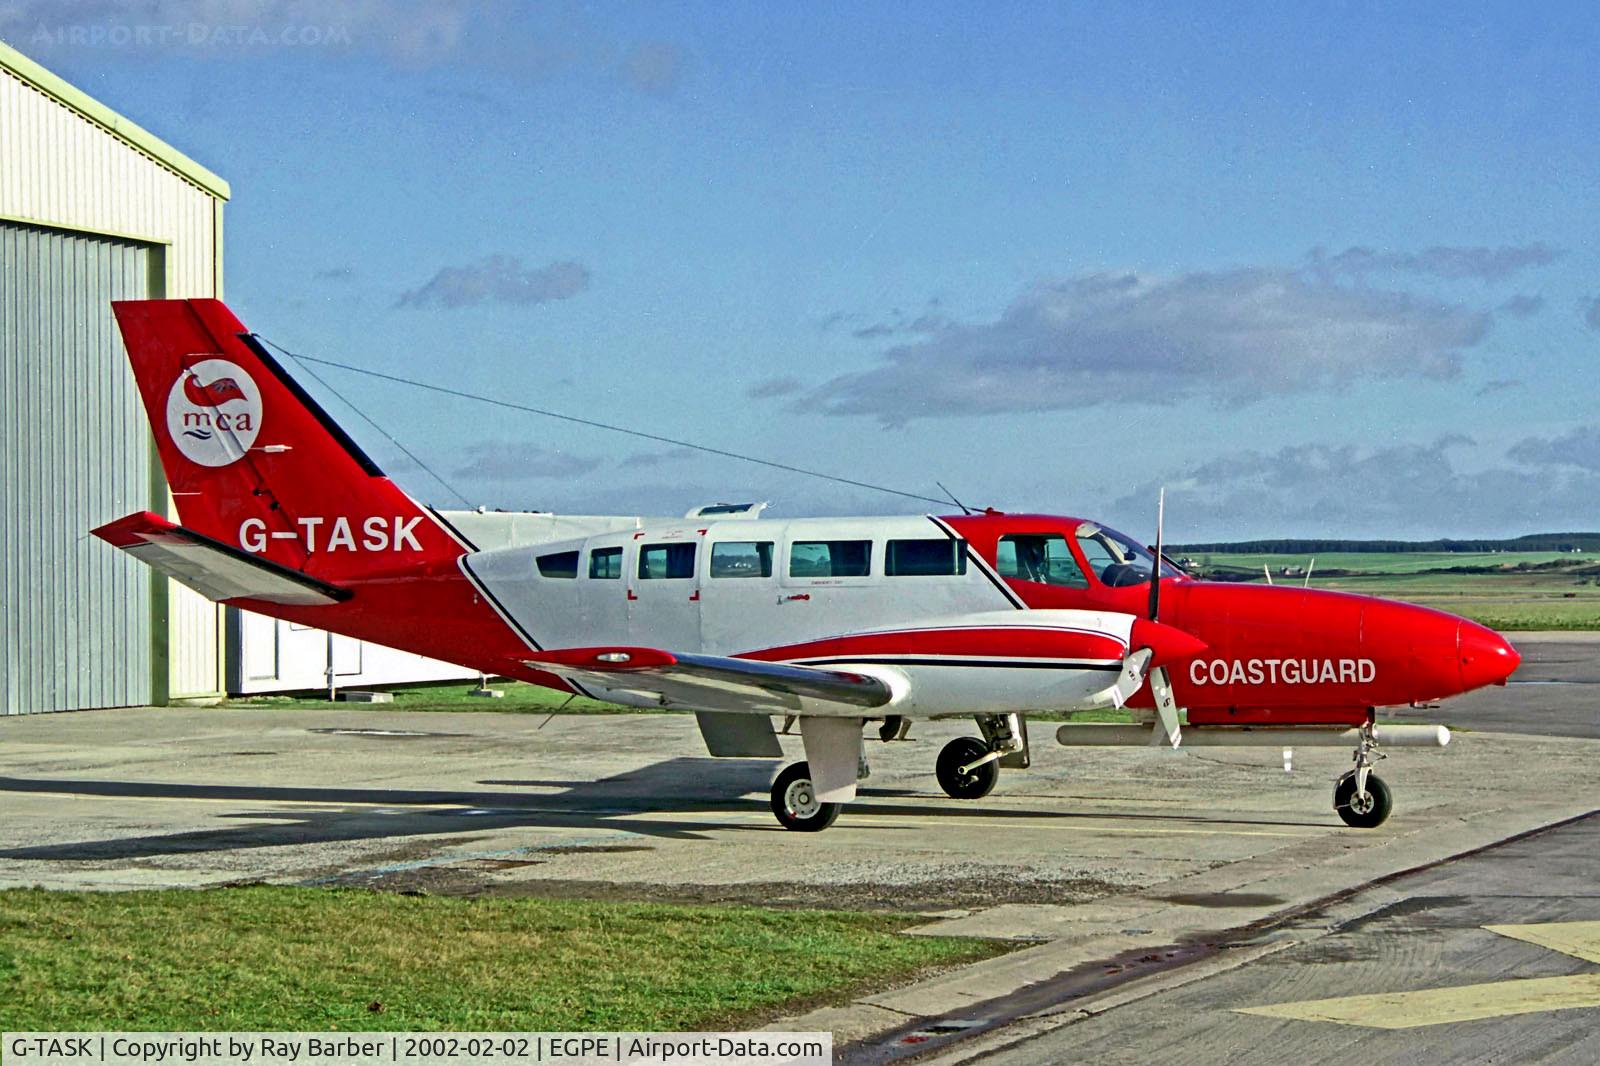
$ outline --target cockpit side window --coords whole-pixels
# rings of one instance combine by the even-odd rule
[[[999,538],[996,555],[997,571],[1001,577],[1036,582],[1069,588],[1088,589],[1089,583],[1063,536],[1056,534],[1011,534]]]
[[[1090,570],[1108,587],[1124,587],[1148,583],[1156,563],[1152,552],[1125,535],[1086,522],[1077,531],[1078,545]],[[1163,560],[1160,573],[1163,578],[1177,576],[1179,572]]]

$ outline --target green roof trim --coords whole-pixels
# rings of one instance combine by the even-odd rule
[[[116,137],[224,202],[231,198],[231,188],[225,180],[132,121],[120,115],[0,40],[0,67],[98,125]]]

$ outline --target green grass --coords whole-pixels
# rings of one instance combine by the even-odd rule
[[[1007,949],[990,941],[899,935],[916,918],[878,914],[498,898],[411,897],[358,890],[252,886],[227,889],[109,893],[12,890],[0,893],[0,1030],[671,1030],[728,1028],[942,966],[991,956]]]
[[[641,709],[601,702],[517,681],[496,681],[489,686],[505,693],[504,698],[494,699],[470,696],[477,683],[461,682],[443,682],[403,687],[375,686],[393,694],[393,702],[377,704],[330,702],[318,695],[269,695],[232,698],[225,703],[231,707],[265,707],[295,709],[358,709],[450,712],[483,711],[542,714],[557,713],[641,713]]]

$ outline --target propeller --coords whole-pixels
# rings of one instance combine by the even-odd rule
[[[1154,552],[1155,557],[1151,576],[1148,607],[1148,619],[1153,622],[1158,620],[1161,563],[1163,555],[1164,497],[1164,487],[1161,487],[1158,497],[1158,511]]]
[[[1181,737],[1181,728],[1169,674],[1164,664],[1149,671],[1149,681],[1159,720],[1171,747],[1178,748]],[[1159,491],[1156,531],[1148,604],[1148,618],[1151,626],[1160,626],[1158,619],[1163,551],[1165,487]],[[1152,735],[1152,744],[1159,743],[1160,736]],[[1170,661],[1170,657],[1163,656],[1162,662]]]
[[[1134,618],[1128,641],[1129,650],[1117,680],[1104,695],[1120,708],[1148,681],[1156,704],[1156,710],[1167,740],[1176,748],[1180,739],[1178,712],[1166,664],[1193,658],[1208,648],[1206,643],[1189,633],[1159,621],[1160,581],[1164,534],[1164,487],[1159,494],[1153,568],[1151,574],[1147,618]],[[1160,743],[1161,734],[1152,736],[1152,743]]]

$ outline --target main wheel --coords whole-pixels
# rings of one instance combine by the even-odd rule
[[[1334,793],[1334,808],[1347,825],[1358,828],[1375,828],[1386,820],[1392,809],[1392,795],[1387,785],[1375,773],[1367,776],[1367,793],[1359,797],[1356,792],[1356,777],[1352,772],[1339,780]]]
[[[802,761],[787,767],[779,774],[771,789],[771,807],[778,821],[785,829],[801,832],[818,832],[832,825],[839,815],[842,804],[821,802],[817,800],[808,764]]]
[[[981,799],[990,793],[998,782],[999,770],[997,761],[991,761],[961,774],[961,767],[970,765],[990,752],[984,741],[971,737],[960,737],[948,743],[939,753],[936,764],[936,775],[942,789],[952,798],[971,800]]]

